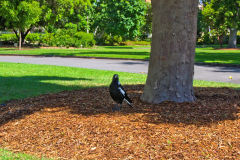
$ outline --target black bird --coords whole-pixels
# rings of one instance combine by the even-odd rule
[[[132,102],[132,101],[128,96],[126,92],[122,86],[119,81],[118,75],[116,74],[114,74],[112,80],[111,85],[110,83],[109,91],[112,98],[117,104],[116,107],[113,108],[113,111],[120,110],[122,106],[122,102],[125,101],[129,106],[133,107]],[[120,107],[118,107],[118,104],[120,104]]]

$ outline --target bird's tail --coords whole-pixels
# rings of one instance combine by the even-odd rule
[[[129,106],[133,107],[132,101],[128,98],[129,99],[124,98],[124,100]]]

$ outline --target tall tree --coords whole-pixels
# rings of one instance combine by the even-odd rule
[[[140,35],[141,33],[141,28],[144,24],[145,22],[146,6],[146,2],[143,0],[110,0],[112,1],[106,0],[99,0],[101,1],[96,1],[95,7],[96,9],[96,13],[95,26],[98,27],[98,30],[105,32],[108,34],[121,36],[122,37],[126,40],[127,39],[134,39]]]
[[[211,35],[216,36],[218,40],[220,45],[222,46],[223,44],[223,38],[227,33],[227,28],[224,16],[224,12],[216,10],[213,6],[213,3],[207,3],[205,7],[202,12],[203,16],[203,23],[205,23],[210,27],[210,31]]]
[[[187,102],[191,102],[195,100],[193,88],[194,57],[195,55],[195,44],[196,40],[197,24],[198,0],[178,0],[174,1],[164,0],[152,0],[153,18],[153,33],[151,51],[150,60],[147,79],[143,94],[141,97],[142,100],[151,103],[160,103],[164,101]]]
[[[203,13],[206,18],[205,18],[207,21],[210,27],[213,27],[214,30],[219,30],[221,33],[222,31],[227,29],[230,31],[228,47],[231,48],[236,48],[237,46],[237,31],[239,30],[240,26],[240,0],[211,0],[211,2],[207,4],[203,11]]]
[[[42,17],[40,23],[40,25],[45,27],[45,28],[48,32],[52,32],[58,28],[64,28],[64,26],[68,23],[73,23],[78,25],[80,29],[83,29],[85,24],[87,24],[87,12],[90,5],[91,7],[91,0],[38,0],[40,3],[41,7],[43,11],[42,13]]]
[[[39,20],[41,12],[41,9],[39,5],[39,2],[32,0],[22,0],[24,1],[18,0],[3,0],[1,1],[0,2],[0,15],[3,19],[4,17],[5,24],[4,24],[8,29],[12,29],[15,33],[19,40],[19,49],[21,49],[22,41],[23,43],[26,36],[32,28]]]

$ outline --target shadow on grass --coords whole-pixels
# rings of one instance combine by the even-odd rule
[[[51,83],[51,81],[67,81],[65,82],[72,81],[91,81],[91,79],[79,78],[62,77],[42,76],[25,76],[23,77],[0,77],[0,85],[1,83],[0,89],[0,93],[1,97],[0,98],[0,102],[7,101],[11,99],[21,99],[26,97],[30,97],[39,95],[49,93],[49,91],[53,92],[57,92],[65,90],[71,90],[77,87],[78,88],[84,88],[81,86],[74,86],[68,85],[70,86],[64,85],[59,85],[55,83]]]
[[[119,115],[133,116],[132,117],[138,116],[135,118],[130,118],[130,121],[135,122],[143,122],[155,124],[169,123],[176,125],[197,125],[195,126],[209,125],[227,120],[235,120],[239,119],[240,107],[240,90],[235,90],[227,88],[195,88],[195,92],[197,99],[197,101],[193,103],[184,103],[164,102],[158,105],[148,104],[141,101],[139,97],[142,95],[143,85],[133,85],[131,86],[125,86],[125,88],[128,92],[134,103],[135,108],[129,108],[125,103]],[[71,114],[76,114],[86,116],[93,116],[105,114],[109,116],[114,116],[111,107],[115,104],[109,96],[108,87],[101,87],[97,88],[93,88],[70,91],[65,91],[54,94],[43,95],[33,98],[29,98],[22,100],[12,101],[8,103],[0,108],[0,126],[10,121],[23,118],[27,115],[40,111],[46,108],[61,108],[60,111],[67,111]],[[45,87],[51,87],[48,83]],[[62,87],[57,85],[54,87]],[[138,113],[142,116],[137,115]],[[37,85],[39,82],[36,82]]]
[[[35,97],[42,95],[44,97],[45,94],[53,94],[59,92],[68,90],[81,89],[87,88],[86,86],[76,85],[59,85],[55,83],[51,83],[50,81],[91,81],[91,79],[81,78],[77,78],[49,76],[25,76],[23,77],[0,77],[0,96],[1,94],[0,101],[0,125],[7,123],[9,121],[16,119],[23,118],[27,115],[31,114],[42,109],[43,106],[36,106],[39,100],[35,101]],[[21,106],[24,98],[28,97],[32,97],[29,102],[29,106]],[[52,99],[45,98],[40,101],[47,107],[48,102]]]
[[[227,53],[221,53],[223,52],[217,53],[218,52],[214,53],[209,53],[201,52],[197,52],[195,58],[195,62],[213,63],[217,63],[230,64],[236,64],[240,65],[240,52],[235,52],[227,51]]]

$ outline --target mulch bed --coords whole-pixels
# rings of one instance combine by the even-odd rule
[[[43,95],[38,97],[15,101],[10,102],[0,108],[0,147],[9,149],[16,152],[22,152],[35,155],[39,157],[43,156],[48,157],[64,159],[159,159],[235,159],[240,159],[240,91],[227,88],[195,88],[195,94],[198,100],[194,103],[183,103],[179,104],[171,102],[167,102],[157,105],[152,105],[141,102],[139,97],[142,93],[143,87],[141,84],[136,86],[126,86],[129,96],[133,99],[135,108],[131,109],[125,104],[120,112],[112,112],[111,108],[114,104],[109,95],[107,88],[96,88],[74,91],[68,91],[55,94]]]

